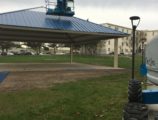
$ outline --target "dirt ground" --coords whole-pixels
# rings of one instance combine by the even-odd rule
[[[115,69],[108,67],[97,66],[93,65],[81,64],[76,63],[70,64],[66,63],[56,64],[49,63],[51,64],[35,63],[21,63],[17,64],[0,64],[0,71],[8,71],[10,72],[6,79],[1,83],[0,84],[0,91],[13,91],[25,89],[44,88],[50,87],[54,84],[56,83],[71,82],[69,81],[83,80],[87,78],[91,78],[108,75],[121,73],[125,71],[124,69]]]

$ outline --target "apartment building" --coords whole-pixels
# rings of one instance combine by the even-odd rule
[[[130,28],[125,27],[109,23],[106,23],[102,24],[103,26],[113,29],[129,34],[129,36],[127,37],[119,38],[118,41],[118,54],[124,54],[126,55],[131,54],[132,46],[132,29]],[[137,53],[141,52],[142,48],[142,46],[144,46],[151,41],[151,39],[157,35],[158,35],[158,30],[137,30],[136,33],[136,51]],[[97,45],[97,54],[101,55],[108,54],[113,54],[114,52],[114,39],[110,39],[108,40],[101,40]]]
[[[96,53],[101,54],[113,54],[114,50],[114,39],[111,39],[107,40],[102,40],[99,44],[98,42],[97,49],[98,47],[98,52]],[[121,54],[130,54],[131,52],[131,36],[126,37],[120,38],[118,40],[118,53]],[[120,31],[126,33],[130,35],[132,31],[130,28],[120,26],[108,23],[104,23],[106,24],[101,24],[104,26],[109,28],[114,29],[118,31]],[[105,44],[101,46],[104,46],[104,48],[100,48],[100,44]]]
[[[145,36],[143,36],[146,40],[146,44],[150,42],[152,38],[158,35],[158,30],[143,30],[141,31],[145,34],[142,34]]]

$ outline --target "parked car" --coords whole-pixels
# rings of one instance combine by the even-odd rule
[[[15,52],[16,51],[12,52],[15,54],[13,55],[20,55],[20,52]]]
[[[14,55],[34,55],[34,53],[33,52],[21,50],[22,51],[12,52]]]
[[[2,56],[6,56],[8,54],[6,52],[2,52],[1,54]]]
[[[114,55],[114,52],[110,52],[109,55]]]
[[[124,55],[124,53],[122,52],[118,55]]]
[[[27,51],[23,54],[26,55],[34,55],[30,52]]]
[[[61,52],[57,52],[56,55],[64,55],[66,53]]]
[[[12,52],[7,52],[7,55],[14,55],[14,53]]]

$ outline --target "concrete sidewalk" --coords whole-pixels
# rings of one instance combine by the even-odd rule
[[[65,70],[81,70],[79,71],[84,70],[82,71],[87,70],[119,70],[119,69],[121,70],[122,68],[116,68],[103,66],[93,65],[86,64],[76,63],[71,63],[73,64],[67,63],[1,63],[0,66],[0,71],[50,71]]]

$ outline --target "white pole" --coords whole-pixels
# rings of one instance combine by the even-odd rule
[[[70,62],[72,65],[73,59],[73,44],[71,42],[70,51]]]
[[[114,68],[118,68],[118,38],[117,38],[115,39],[114,40]]]

